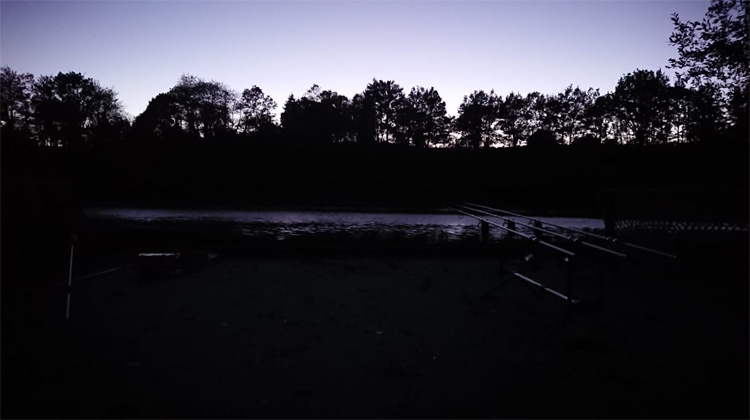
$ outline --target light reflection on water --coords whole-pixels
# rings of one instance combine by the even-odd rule
[[[428,214],[331,211],[224,211],[108,208],[86,210],[86,215],[92,218],[134,223],[151,226],[193,227],[198,226],[208,229],[218,226],[231,226],[233,231],[245,236],[275,238],[279,240],[312,235],[327,235],[360,238],[400,238],[407,239],[424,238],[432,242],[450,241],[478,237],[480,230],[478,220],[449,213],[434,213]],[[599,219],[544,217],[540,221],[578,229],[603,229],[603,222]],[[502,239],[505,235],[502,229],[492,227],[489,232],[492,240]],[[520,232],[531,233],[530,229],[518,226]],[[527,222],[523,219],[513,218],[518,222]],[[498,223],[503,224],[502,219],[494,219]]]

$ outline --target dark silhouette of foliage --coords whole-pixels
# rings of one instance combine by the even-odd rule
[[[299,143],[312,138],[312,142],[317,140],[308,127],[313,122],[309,120],[309,115],[303,107],[303,103],[295,98],[294,95],[290,95],[284,105],[284,109],[280,117],[281,125],[288,142]]]
[[[354,133],[354,138],[358,143],[366,145],[374,144],[377,140],[377,132],[378,122],[374,99],[364,93],[355,95],[352,99],[351,104],[351,113],[353,121]]]
[[[535,132],[527,139],[526,143],[529,148],[538,149],[548,149],[560,146],[556,135],[552,131],[542,129]]]
[[[502,100],[492,91],[488,94],[481,90],[474,92],[468,96],[464,96],[463,103],[459,106],[458,115],[455,122],[455,127],[461,134],[459,145],[468,146],[476,150],[481,147],[488,149],[494,145],[498,141],[499,107]]]
[[[179,111],[177,100],[171,92],[159,94],[150,100],[148,105],[145,111],[136,117],[133,123],[133,131],[135,139],[149,139],[153,138],[162,139],[176,139],[182,136],[184,133],[179,115]]]
[[[748,67],[750,60],[750,35],[748,31],[750,24],[750,0],[712,0],[704,19],[700,21],[682,21],[677,13],[673,14],[672,19],[674,30],[669,39],[670,45],[677,47],[679,57],[669,59],[670,67],[687,71],[677,74],[681,78],[693,82],[696,86],[708,81],[716,82],[723,88],[746,87],[750,78]]]
[[[726,112],[733,130],[732,135],[744,137],[747,142],[750,94],[750,7],[750,0],[712,0],[705,16],[701,21],[682,21],[677,13],[672,16],[674,30],[669,39],[670,45],[677,47],[679,57],[669,59],[669,67],[685,71],[678,73],[678,79],[691,83],[693,87],[708,85],[717,90],[720,105]]]
[[[711,143],[722,135],[726,128],[726,119],[722,111],[720,104],[719,94],[716,86],[708,83],[693,89],[686,88],[684,81],[677,81],[671,89],[673,98],[673,114],[676,131],[676,137],[678,141]]]
[[[79,147],[83,145],[120,139],[129,124],[114,91],[100,86],[95,80],[85,77],[78,72],[60,73],[55,77],[42,76],[34,83],[32,100],[33,116],[36,126],[38,138],[41,144],[51,146]]]
[[[699,22],[683,22],[676,13],[672,18],[674,30],[669,40],[680,56],[669,60],[669,67],[681,70],[673,85],[661,70],[636,70],[621,77],[613,91],[600,95],[599,90],[568,86],[556,94],[510,92],[504,98],[492,92],[476,91],[465,97],[455,118],[447,116],[444,102],[435,88],[414,87],[407,96],[396,82],[373,79],[362,92],[351,99],[315,85],[301,97],[288,96],[278,125],[275,120],[276,102],[255,85],[239,94],[220,83],[184,74],[168,92],[157,94],[130,127],[113,90],[101,88],[98,83],[75,72],[35,78],[29,74],[19,74],[7,67],[1,68],[0,115],[3,137],[28,139],[42,146],[75,146],[121,139],[126,132],[130,141],[251,138],[267,141],[285,139],[287,144],[320,145],[355,142],[364,145],[384,143],[421,148],[450,145],[478,149],[506,146],[515,147],[526,142],[548,145],[550,132],[559,144],[631,144],[643,146],[676,142],[735,145],[726,139],[747,141],[750,49],[748,40],[749,4],[748,0],[712,0],[704,19]]]
[[[330,90],[322,91],[318,85],[314,85],[299,99],[295,99],[293,95],[289,97],[284,107],[284,111],[281,116],[282,125],[289,140],[295,143],[303,143],[319,145],[323,144],[338,143],[350,140],[353,135],[353,120],[350,101],[344,96]]]
[[[273,112],[277,107],[276,102],[269,96],[265,95],[261,89],[255,85],[249,89],[245,89],[235,105],[235,110],[240,113],[237,125],[240,132],[247,134],[258,134],[266,130],[272,129],[275,124]]]
[[[726,110],[732,125],[730,131],[730,135],[739,140],[747,142],[750,129],[750,87],[746,82],[745,86],[736,86],[732,88],[726,106]]]
[[[523,135],[541,129],[549,130],[559,134],[563,143],[569,144],[575,138],[588,133],[602,133],[604,129],[604,115],[596,105],[600,91],[590,88],[586,90],[570,85],[556,95],[543,95],[536,92],[529,93],[523,101],[520,96],[513,100],[520,104],[516,107],[525,111],[519,112],[517,118],[525,118],[525,126],[520,130],[515,130]],[[506,107],[509,102],[506,97]]]
[[[559,100],[563,105],[563,123],[561,127],[561,133],[564,137],[564,143],[571,143],[573,139],[577,138],[588,133],[595,133],[601,130],[600,124],[602,123],[600,117],[596,111],[595,105],[596,101],[599,97],[599,91],[591,88],[587,90],[583,90],[577,87],[574,90],[570,84],[559,96]]]
[[[32,116],[31,99],[34,81],[34,75],[27,73],[20,74],[14,71],[9,66],[5,66],[0,69],[0,122],[2,129],[2,136],[6,138],[28,138],[31,136],[32,124],[31,120]]]
[[[560,99],[560,95],[543,95],[536,99],[535,109],[537,107],[539,114],[541,128],[555,132],[559,132],[562,124],[562,119],[564,116],[564,107]]]
[[[668,77],[660,70],[655,72],[648,70],[637,70],[632,73],[628,73],[619,80],[612,97],[613,114],[622,124],[619,128],[620,134],[626,142],[641,145],[656,143],[666,143],[671,129],[671,95]]]
[[[593,134],[588,134],[577,138],[572,141],[571,146],[579,148],[583,148],[590,149],[598,147],[602,145],[601,139]]]
[[[168,138],[178,137],[200,139],[218,138],[230,135],[234,132],[232,118],[232,111],[235,106],[236,94],[221,83],[213,81],[208,82],[191,75],[182,75],[177,84],[165,94],[161,94],[151,100],[146,110],[140,116],[136,118],[134,130],[142,133],[153,132],[157,137]]]
[[[399,109],[403,107],[405,98],[401,87],[393,81],[386,81],[373,79],[372,83],[368,84],[364,93],[364,96],[371,100],[374,107],[376,119],[377,134],[376,138],[378,142],[393,142],[398,120],[397,115]]]
[[[435,144],[444,145],[449,141],[450,119],[447,115],[445,103],[434,88],[427,89],[422,87],[414,87],[404,101],[402,106],[399,110],[397,126],[399,130],[396,134],[398,143],[409,144],[419,147],[427,147]]]
[[[612,97],[611,95],[604,95],[598,96],[598,91],[596,91],[596,97],[591,105],[588,109],[585,116],[591,134],[602,139],[607,139],[611,124],[614,109]]]
[[[550,129],[545,120],[548,113],[546,102],[547,98],[545,95],[535,91],[536,92],[530,92],[526,97],[526,101],[528,108],[527,113],[528,121],[527,123],[530,131],[534,132],[540,129]]]
[[[581,92],[579,88],[574,89],[570,84],[565,90],[557,95],[556,102],[560,115],[557,130],[561,136],[564,143],[569,144],[573,138],[581,128],[584,111],[582,104],[578,100],[581,96]]]
[[[326,136],[333,143],[338,143],[350,141],[353,137],[353,119],[351,109],[351,103],[347,97],[330,90],[326,90],[321,92],[310,100],[317,102],[318,113],[320,118],[319,123],[322,126]]]
[[[189,75],[183,75],[179,80],[176,86],[171,89],[177,104],[177,108],[185,130],[188,135],[206,138],[215,138],[232,131],[231,112],[237,95],[221,83],[214,81],[207,82],[197,77]]]
[[[509,145],[514,147],[518,145],[520,141],[528,137],[530,133],[529,121],[531,116],[530,103],[527,97],[512,92],[507,95],[505,99],[497,101],[499,113],[498,127],[503,131],[502,139]]]

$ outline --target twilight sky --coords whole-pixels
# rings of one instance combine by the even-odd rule
[[[1,1],[0,6],[0,64],[35,76],[70,71],[80,72],[115,90],[129,115],[139,115],[153,96],[169,90],[183,73],[221,82],[238,92],[257,84],[279,104],[279,114],[289,94],[301,95],[314,83],[352,98],[374,78],[397,81],[406,91],[417,85],[436,88],[446,102],[449,113],[455,115],[464,95],[478,89],[493,90],[503,95],[512,91],[557,93],[569,84],[600,89],[602,93],[613,90],[620,76],[637,68],[656,70],[666,66],[668,58],[676,56],[676,49],[667,44],[672,28],[670,15],[676,11],[683,19],[700,20],[709,6],[709,0],[653,1],[600,0],[596,1],[260,1],[243,0],[227,1]]]

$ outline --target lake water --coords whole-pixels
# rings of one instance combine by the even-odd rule
[[[180,210],[166,209],[102,208],[87,209],[85,213],[89,218],[156,227],[171,227],[222,226],[244,236],[272,238],[282,240],[309,235],[359,237],[370,237],[427,238],[433,241],[451,241],[478,237],[480,232],[479,221],[470,217],[444,211],[429,213],[410,213],[362,211],[278,211]],[[603,221],[598,219],[561,217],[539,217],[540,221],[583,230],[597,230],[605,228]],[[493,240],[504,238],[504,230],[492,226],[490,233]],[[518,231],[530,233],[532,230],[518,226]],[[514,218],[517,222],[528,223],[526,219]],[[504,223],[503,219],[490,219],[500,224]]]

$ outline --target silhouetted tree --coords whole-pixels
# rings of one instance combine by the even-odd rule
[[[330,90],[320,91],[319,100],[319,106],[320,122],[324,128],[325,134],[333,143],[345,142],[354,140],[354,123],[350,100],[345,96]]]
[[[561,99],[561,95],[540,95],[531,105],[537,114],[540,121],[539,125],[541,129],[545,129],[554,132],[562,132],[562,127],[563,119],[565,115],[565,106]]]
[[[403,144],[411,144],[418,147],[427,147],[431,144],[446,144],[449,139],[450,120],[447,115],[445,103],[434,88],[426,89],[422,87],[414,87],[411,91],[399,109],[397,116],[397,139]]]
[[[552,131],[542,129],[535,132],[527,139],[527,147],[535,149],[547,149],[557,147],[559,144],[557,137]]]
[[[376,142],[377,136],[377,115],[375,107],[374,99],[363,93],[356,95],[352,98],[350,112],[353,122],[353,131],[356,141],[361,144],[372,144]]]
[[[165,94],[161,94],[151,100],[145,111],[136,118],[134,131],[146,133],[150,131],[159,137],[168,136],[199,138],[222,138],[234,133],[233,124],[231,114],[235,106],[236,94],[221,83],[213,81],[208,82],[192,75],[182,75],[177,84]]]
[[[177,100],[171,92],[159,94],[150,100],[144,112],[137,116],[133,123],[133,132],[135,140],[142,140],[154,138],[161,139],[176,139],[182,136],[184,132],[181,122],[180,111]]]
[[[299,136],[304,136],[305,122],[303,120],[304,116],[301,104],[298,103],[298,101],[293,94],[290,94],[285,103],[280,117],[280,121],[285,137],[290,141],[295,142],[299,142]]]
[[[673,139],[678,142],[687,142],[687,127],[689,114],[692,108],[691,99],[691,91],[685,84],[684,80],[677,79],[671,89],[672,101],[671,103],[674,127],[675,127],[674,132]]]
[[[677,47],[679,57],[669,59],[669,67],[685,71],[677,74],[679,79],[683,79],[696,87],[706,84],[714,85],[719,94],[719,104],[728,116],[730,125],[735,126],[735,134],[747,139],[750,95],[750,18],[750,0],[712,0],[705,16],[701,21],[682,21],[677,13],[672,16],[674,30],[669,39],[671,45]]]
[[[103,88],[95,80],[85,77],[78,72],[60,73],[55,77],[42,76],[34,83],[32,103],[34,120],[37,127],[40,144],[44,145],[72,147],[120,138],[129,124],[113,89]]]
[[[31,119],[32,115],[31,102],[31,98],[34,81],[34,75],[27,73],[19,74],[7,66],[3,66],[0,70],[0,126],[2,130],[2,136],[8,138],[22,137],[28,140],[31,136]]]
[[[598,97],[591,112],[598,116],[598,120],[602,124],[600,128],[600,136],[603,140],[603,144],[609,140],[609,144],[623,144],[630,141],[628,128],[626,123],[620,119],[617,105],[617,101],[613,92],[609,92],[606,94]]]
[[[390,142],[394,140],[393,137],[397,122],[397,114],[399,109],[403,104],[404,98],[403,89],[393,81],[385,81],[373,79],[373,82],[367,85],[364,95],[372,102],[375,111],[377,132],[377,140],[381,142]]]
[[[589,133],[601,139],[606,139],[612,123],[613,106],[612,105],[611,96],[605,95],[600,96],[598,90],[595,90],[591,97],[593,101],[588,108],[585,114],[585,120]]]
[[[745,86],[736,86],[731,90],[726,107],[726,111],[732,126],[729,133],[739,140],[748,141],[748,133],[750,130],[750,87],[746,82]]]
[[[516,147],[521,140],[529,137],[531,128],[530,125],[531,115],[531,103],[527,98],[519,94],[510,92],[503,101],[498,100],[499,119],[498,124],[503,133],[502,137],[509,146]]]
[[[600,138],[592,134],[588,134],[577,138],[572,141],[571,146],[579,148],[586,148],[588,149],[597,147],[601,145],[602,143]]]
[[[687,141],[694,142],[711,143],[723,133],[725,129],[725,118],[720,103],[720,94],[717,87],[710,83],[704,83],[695,89],[685,90],[682,91],[687,98],[687,116],[684,129]]]
[[[531,92],[526,96],[527,112],[528,121],[527,122],[528,127],[531,132],[535,132],[541,129],[550,129],[545,126],[545,117],[547,112],[546,105],[546,96],[536,91],[535,92]]]
[[[573,139],[588,133],[600,133],[603,129],[602,114],[596,106],[596,102],[599,97],[599,91],[591,88],[586,90],[570,85],[558,94],[546,97],[536,98],[537,103],[532,106],[536,108],[544,109],[537,118],[541,119],[540,127],[560,134],[562,143],[570,144]]]
[[[282,125],[287,136],[294,142],[306,142],[310,144],[323,144],[336,143],[349,140],[353,137],[353,119],[348,98],[333,91],[322,91],[318,85],[314,85],[300,99],[296,99],[292,95],[288,99],[281,117]]]
[[[185,129],[189,135],[198,136],[204,138],[214,138],[223,136],[232,132],[231,110],[233,109],[236,98],[236,94],[220,82],[212,81],[206,81],[191,75],[182,75],[177,84],[171,91],[176,99],[182,115]]]
[[[462,104],[459,106],[458,115],[455,121],[456,130],[460,132],[461,136],[459,145],[466,146],[476,149],[483,147],[487,149],[494,145],[498,141],[499,107],[501,106],[502,100],[492,91],[488,94],[481,90],[464,97]]]
[[[94,96],[94,104],[91,110],[91,116],[88,120],[88,128],[89,132],[86,139],[92,143],[99,144],[107,142],[115,142],[123,140],[125,134],[131,125],[129,118],[125,113],[116,97],[116,93],[113,90],[107,89],[97,90]]]
[[[35,82],[33,86],[33,94],[32,101],[33,115],[38,137],[38,141],[41,146],[64,146],[61,136],[61,110],[62,106],[56,92],[55,82],[53,76],[40,76]]]
[[[574,122],[572,131],[573,135],[573,139],[578,138],[587,134],[597,133],[601,131],[601,117],[597,113],[596,102],[600,96],[598,89],[591,88],[584,90],[577,87],[572,91],[572,114],[569,114],[569,118],[575,119],[576,123]]]
[[[671,104],[672,100],[668,78],[660,69],[656,72],[648,70],[637,70],[632,73],[628,73],[619,80],[612,97],[613,114],[619,120],[621,135],[636,144],[643,145],[658,142],[666,142],[671,128]]]
[[[560,109],[560,117],[558,131],[562,138],[563,143],[569,144],[580,129],[582,122],[584,110],[578,100],[581,96],[581,92],[579,88],[574,89],[570,84],[565,90],[557,95],[557,99]]]
[[[697,85],[707,81],[715,82],[721,88],[745,87],[750,79],[748,64],[750,60],[750,35],[748,31],[750,24],[750,0],[712,0],[704,19],[700,21],[682,21],[676,13],[672,16],[674,30],[669,39],[671,46],[677,46],[679,57],[669,59],[669,67],[687,71],[677,75]]]
[[[260,87],[252,86],[252,88],[244,90],[241,96],[235,105],[235,110],[240,113],[237,125],[240,131],[246,134],[255,134],[275,125],[273,112],[278,106],[271,97],[264,94]]]

